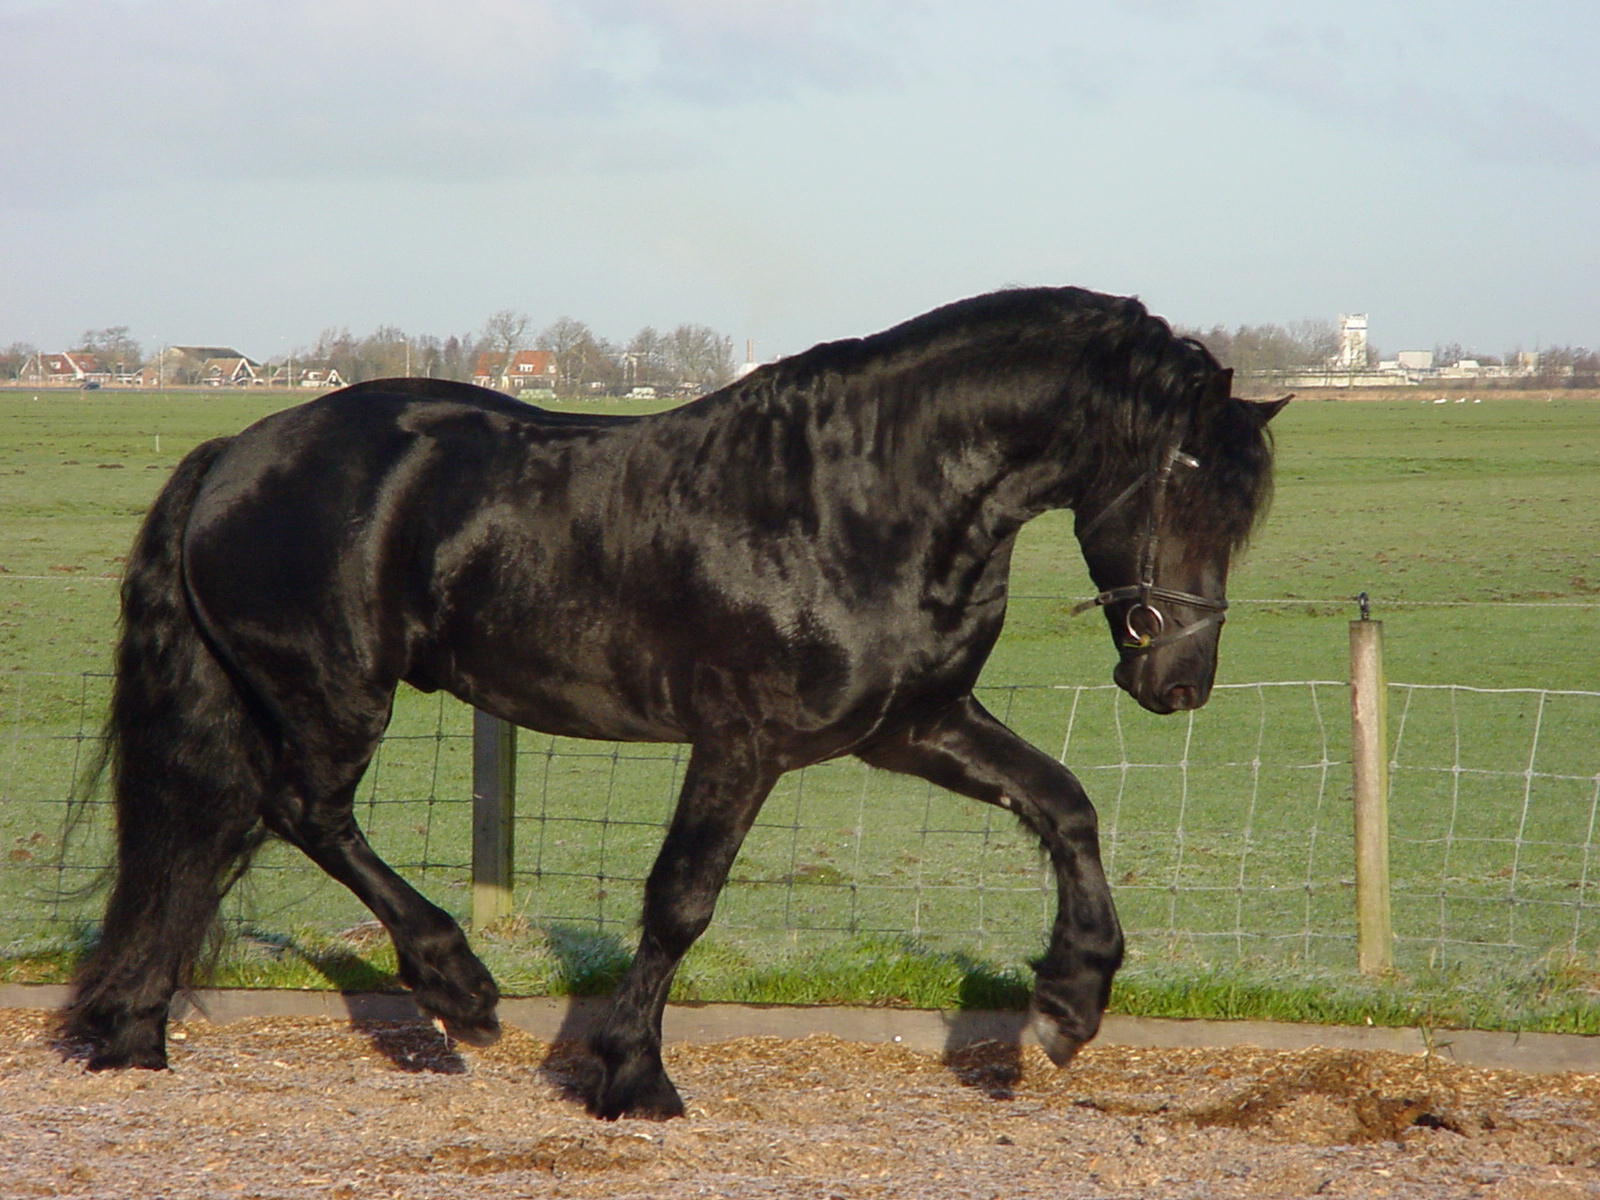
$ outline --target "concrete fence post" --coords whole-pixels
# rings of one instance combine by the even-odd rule
[[[1352,745],[1358,969],[1364,974],[1378,974],[1392,969],[1393,955],[1389,860],[1387,699],[1382,647],[1382,622],[1367,619],[1364,612],[1362,619],[1350,622]]]
[[[472,925],[477,929],[513,913],[513,872],[515,789],[516,726],[478,710],[474,710],[473,745]]]

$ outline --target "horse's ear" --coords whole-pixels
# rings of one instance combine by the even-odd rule
[[[1276,400],[1259,402],[1253,401],[1246,401],[1248,410],[1260,425],[1264,426],[1286,406],[1293,397],[1292,393]]]
[[[1233,368],[1222,368],[1212,379],[1209,386],[1211,396],[1217,401],[1226,402],[1231,396],[1232,392]]]

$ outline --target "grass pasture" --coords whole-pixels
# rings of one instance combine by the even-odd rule
[[[1483,395],[1479,401],[1300,399],[1275,422],[1280,462],[1274,511],[1233,579],[1217,697],[1203,714],[1158,721],[1105,687],[1114,656],[1098,615],[1066,620],[1072,602],[1091,591],[1064,513],[1045,516],[1025,530],[1016,558],[1012,617],[984,679],[985,703],[1080,773],[1101,811],[1105,858],[1133,949],[1113,1002],[1127,1012],[1600,1028],[1592,984],[1600,977],[1600,850],[1595,846],[1600,699],[1570,694],[1600,690],[1600,397]],[[115,620],[115,579],[140,514],[179,457],[200,440],[239,429],[285,400],[261,394],[0,393],[0,848],[0,905],[11,917],[4,973],[52,978],[98,899],[62,897],[104,860],[106,831],[94,804],[75,832],[67,868],[57,862],[71,780],[92,754]],[[841,762],[785,778],[742,854],[715,925],[680,977],[681,998],[980,1005],[1018,999],[1054,906],[1036,855],[1001,814]],[[640,886],[684,765],[679,747],[590,745],[524,733],[518,763],[518,917],[474,937],[509,990],[601,989],[627,959]],[[362,796],[364,826],[382,853],[440,905],[468,911],[470,717],[457,702],[407,693]],[[1395,755],[1392,809],[1399,977],[1374,984],[1354,979],[1349,864],[1346,637],[1356,591],[1367,591],[1386,628]],[[371,985],[393,966],[357,903],[277,846],[228,904],[241,938],[222,963],[225,980]]]

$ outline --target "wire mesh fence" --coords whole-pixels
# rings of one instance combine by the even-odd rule
[[[1073,768],[1100,810],[1102,854],[1134,956],[1143,961],[1230,961],[1347,969],[1355,959],[1348,685],[1337,680],[1223,685],[1203,711],[1153,721],[1112,686],[983,688],[980,698],[1002,719]],[[1408,968],[1600,957],[1600,692],[1390,685],[1390,815],[1396,964]],[[1054,913],[1054,885],[1034,843],[1007,814],[847,759],[792,772],[778,783],[740,855],[713,928],[720,939],[752,951],[890,934],[1008,964],[1037,952]],[[684,774],[686,747],[598,743],[524,733],[517,748],[513,910],[535,928],[576,928],[629,941],[645,879]],[[13,953],[73,937],[95,920],[101,898],[89,890],[110,856],[110,815],[102,794],[69,807],[71,789],[96,757],[108,678],[94,674],[0,674],[0,897],[5,943]],[[379,852],[435,901],[463,918],[471,911],[472,712],[453,700],[407,692],[358,796],[362,823]],[[361,905],[287,846],[270,846],[225,907],[230,924],[255,931],[343,928],[369,919]]]
[[[1600,802],[1600,692],[1396,684],[1393,688],[1391,791],[1402,803],[1391,803],[1391,846],[1412,867],[1394,878],[1396,939],[1433,963],[1445,962],[1466,947],[1481,955],[1529,953],[1592,959],[1600,949],[1600,863],[1595,842]]]

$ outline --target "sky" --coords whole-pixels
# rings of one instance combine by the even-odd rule
[[[867,334],[950,300],[1008,285],[1071,284],[1141,297],[1151,310],[1190,328],[1336,319],[1340,312],[1368,312],[1371,342],[1386,354],[1454,341],[1486,353],[1600,341],[1600,4],[1591,0],[1293,3],[1276,0],[988,0],[788,0],[0,0],[0,343],[67,349],[87,330],[125,325],[150,353],[166,344],[226,344],[263,361],[311,345],[325,329],[466,335],[504,308],[528,314],[535,328],[571,315],[613,340],[689,322],[709,325],[765,360],[835,338]]]

